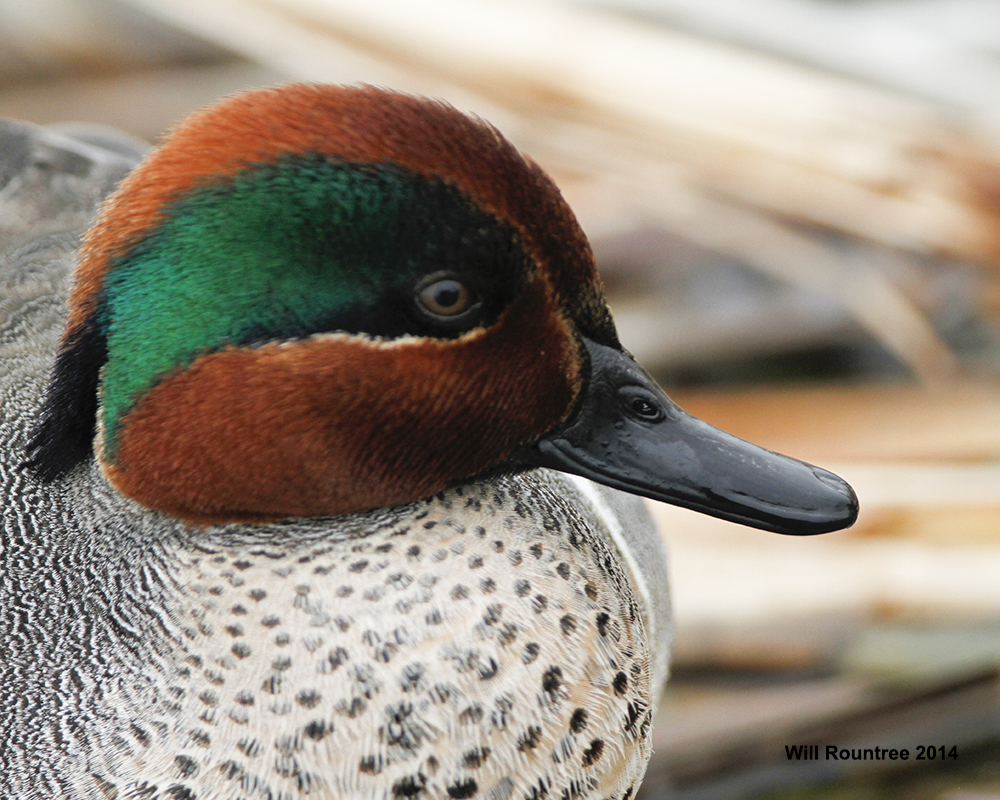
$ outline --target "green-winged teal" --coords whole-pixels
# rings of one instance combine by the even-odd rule
[[[488,125],[440,103],[370,88],[298,85],[237,95],[188,118],[120,184],[75,252],[98,201],[139,160],[111,137],[68,136],[12,122],[0,129],[0,479],[3,493],[2,708],[4,798],[231,800],[469,798],[526,800],[631,797],[649,759],[651,710],[666,674],[670,627],[664,551],[636,493],[783,533],[818,533],[850,525],[857,511],[851,488],[828,472],[754,447],[683,414],[620,347],[585,236],[551,180]]]

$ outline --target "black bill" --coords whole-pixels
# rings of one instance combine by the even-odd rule
[[[837,475],[813,465],[764,449],[717,429],[678,408],[630,355],[585,339],[590,361],[590,377],[574,417],[564,426],[515,454],[519,462],[581,475],[605,485],[742,524],[784,534],[804,535],[824,533],[852,525],[858,515],[858,501],[852,488]]]

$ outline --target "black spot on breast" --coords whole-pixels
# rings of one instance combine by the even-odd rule
[[[363,699],[359,697],[353,697],[350,701],[342,700],[335,705],[334,709],[337,713],[352,719],[364,712],[367,707],[367,702]]]
[[[250,646],[242,642],[237,642],[232,646],[231,651],[238,659],[243,659],[249,656],[252,652]]]
[[[238,624],[233,624],[225,627],[226,632],[230,634],[233,637],[239,637],[244,635],[244,630],[242,626]]]
[[[568,635],[575,631],[577,627],[577,623],[576,619],[573,615],[567,614],[560,619],[560,627],[563,634]]]
[[[181,777],[187,778],[197,774],[199,768],[195,760],[188,756],[184,755],[180,755],[174,758],[174,766]]]
[[[599,634],[603,637],[607,636],[610,617],[608,613],[602,611],[597,614],[596,619]]]
[[[366,601],[372,602],[376,602],[382,599],[386,593],[386,589],[381,586],[378,586],[367,589],[362,596]]]
[[[495,730],[505,730],[509,720],[509,715],[514,706],[514,699],[508,694],[502,694],[496,698],[495,703],[496,708],[491,715],[491,722]]]
[[[642,708],[639,702],[635,701],[627,703],[626,712],[626,719],[624,729],[627,733],[632,734],[636,723],[642,712]]]
[[[241,616],[247,614],[247,609],[241,604],[235,604],[230,610],[233,615]]]
[[[199,747],[208,747],[211,743],[210,737],[207,731],[195,729],[190,732],[190,739],[192,743]]]
[[[223,674],[219,671],[205,670],[205,676],[214,686],[223,685],[225,681]]]
[[[468,769],[477,769],[488,760],[491,750],[488,746],[471,750],[467,752],[463,755],[463,766]]]
[[[570,719],[570,730],[574,733],[580,733],[586,728],[588,720],[588,712],[583,708],[577,708],[574,711]]]
[[[392,792],[395,797],[403,797],[407,798],[416,797],[424,793],[425,790],[426,780],[422,774],[418,774],[404,777],[392,785]]]
[[[467,588],[462,584],[457,585],[451,590],[450,595],[453,600],[467,599],[469,593]]]
[[[240,778],[244,775],[245,771],[236,761],[229,760],[220,764],[217,768],[218,772],[227,780],[236,780]]]
[[[422,663],[412,663],[403,668],[402,674],[400,680],[400,686],[404,692],[409,692],[418,690],[422,686],[426,669]]]
[[[474,704],[461,711],[458,716],[458,721],[463,724],[474,724],[480,722],[484,715],[484,709],[478,704]]]
[[[479,588],[483,594],[492,594],[496,589],[496,582],[491,578],[486,578],[480,581]]]
[[[591,741],[589,747],[582,753],[582,760],[583,766],[587,767],[593,765],[596,761],[600,759],[604,749],[604,742],[598,738]]]
[[[559,576],[564,579],[568,580],[570,576],[570,568],[567,562],[560,562],[556,567],[556,571]]]
[[[613,688],[618,695],[623,695],[627,689],[628,683],[627,677],[625,673],[620,670],[615,676],[613,680]]]
[[[538,744],[541,738],[542,731],[540,727],[536,726],[529,726],[525,732],[519,738],[517,742],[517,750],[523,752],[534,749]]]
[[[301,706],[307,709],[311,709],[318,705],[321,700],[321,696],[319,692],[313,689],[303,689],[296,694],[296,702]]]
[[[360,759],[358,769],[361,774],[379,774],[382,770],[382,762],[380,757],[373,755],[367,755],[369,756],[364,756]]]
[[[243,559],[233,562],[233,566],[242,571],[247,569],[252,566],[253,566],[253,562]]]
[[[546,610],[548,603],[547,597],[540,594],[534,597],[532,601],[532,607],[535,613],[541,613]]]
[[[541,558],[543,552],[543,548],[541,544],[536,543],[529,548],[529,552],[537,559]]]
[[[386,720],[385,724],[379,727],[378,734],[380,741],[389,746],[412,752],[418,749],[424,737],[424,732],[417,717],[414,713],[414,706],[407,702],[400,702],[387,708],[385,712]]]
[[[546,694],[554,697],[560,690],[563,684],[561,667],[556,666],[552,666],[543,674],[542,683],[542,687]]]
[[[196,794],[189,788],[179,784],[175,784],[166,790],[165,797],[171,800],[197,800]]]
[[[456,800],[460,800],[473,797],[478,792],[478,783],[472,778],[466,780],[457,782],[448,786],[447,791],[448,795]]]
[[[367,567],[369,562],[363,559],[358,561],[351,564],[349,570],[356,573],[363,571]]]
[[[199,694],[199,700],[210,707],[215,707],[218,702],[218,695],[210,690],[206,690]]]
[[[435,684],[430,691],[432,702],[441,704],[449,702],[452,696],[453,692],[452,688],[448,685],[444,684]]]
[[[499,630],[498,635],[498,641],[500,645],[505,646],[515,641],[518,629],[516,625],[512,623],[505,623]]]
[[[261,625],[267,628],[273,628],[279,625],[281,621],[279,617],[273,615],[269,615],[264,617],[261,621]]]
[[[386,580],[386,584],[390,586],[395,590],[400,591],[408,587],[413,582],[413,576],[408,573],[403,572],[390,575]]]
[[[524,597],[530,592],[531,588],[530,583],[526,580],[515,580],[514,586],[515,592],[518,597]]]
[[[256,602],[260,602],[262,600],[267,596],[267,592],[262,589],[258,589],[254,588],[248,592],[248,596]]]
[[[322,674],[328,674],[332,673],[346,662],[350,658],[347,652],[343,647],[338,647],[329,651],[325,657],[321,659],[316,670]]]
[[[253,758],[261,754],[263,748],[260,742],[255,739],[251,738],[249,739],[242,739],[237,744],[237,749],[244,753],[248,758]]]
[[[525,645],[522,657],[522,662],[525,664],[529,664],[536,660],[540,651],[540,645],[534,642],[530,642]]]
[[[299,774],[300,770],[300,766],[297,760],[293,757],[286,755],[280,755],[275,758],[274,767],[274,771],[281,776],[285,778],[292,778]]]
[[[504,607],[500,604],[491,604],[486,608],[486,613],[483,617],[483,622],[488,626],[492,626],[500,620],[502,613]]]
[[[477,665],[477,670],[479,678],[484,681],[495,677],[499,670],[499,666],[496,660],[491,657],[479,661]]]
[[[469,569],[472,570],[478,569],[482,567],[484,563],[482,557],[478,556],[473,556],[469,558],[468,563]]]
[[[593,601],[597,601],[598,593],[596,587],[589,581],[587,581],[584,588],[585,593],[588,598]]]
[[[305,736],[315,741],[320,741],[328,735],[333,732],[333,725],[327,721],[319,719],[320,720],[313,720],[303,727],[302,731]]]

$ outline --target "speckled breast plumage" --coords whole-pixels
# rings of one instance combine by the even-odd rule
[[[663,553],[638,500],[545,470],[497,476],[400,508],[305,522],[192,530],[119,496],[91,463],[52,485],[38,485],[18,466],[56,346],[76,229],[82,227],[103,187],[121,170],[121,158],[83,153],[77,167],[91,189],[88,202],[44,235],[7,241],[0,313],[1,490],[3,494],[2,684],[8,697],[1,710],[3,797],[205,800],[325,798],[629,798],[648,761],[651,707],[666,671],[667,619]]]

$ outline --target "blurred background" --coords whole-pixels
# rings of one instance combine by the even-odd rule
[[[246,0],[0,0],[0,115],[42,123],[84,122],[113,126],[152,142],[185,113],[232,91],[293,80],[373,83],[444,98],[491,121],[554,175],[591,238],[624,342],[686,409],[742,437],[833,469],[854,483],[863,505],[853,530],[809,539],[784,538],[661,506],[655,509],[671,551],[676,618],[676,663],[656,730],[655,756],[641,794],[644,800],[778,798],[977,800],[1000,797],[1000,76],[1000,3],[995,0]],[[909,748],[909,761],[826,761],[825,746]],[[787,747],[820,744],[820,760],[790,759]]]

